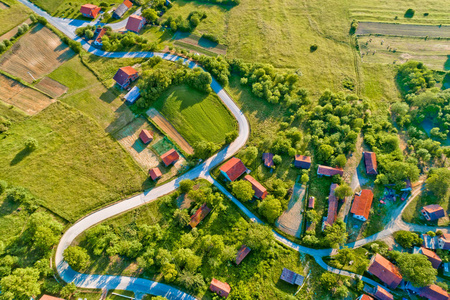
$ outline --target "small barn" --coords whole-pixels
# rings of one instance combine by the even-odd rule
[[[265,166],[269,168],[273,168],[274,167],[274,163],[273,160],[274,154],[270,153],[263,153],[262,158],[264,165]]]
[[[295,155],[294,162],[294,166],[298,168],[309,169],[311,165],[311,157],[309,156],[299,155]]]
[[[303,284],[304,278],[304,277],[286,268],[284,268],[281,274],[280,279],[284,281],[293,285],[297,285],[301,286]]]
[[[402,276],[399,271],[398,267],[379,254],[378,253],[372,256],[368,270],[369,273],[375,276],[388,286],[389,288],[394,289],[402,282]]]
[[[252,248],[247,247],[246,245],[242,245],[240,249],[238,251],[236,257],[236,264],[239,265],[246,256],[250,253],[251,249]]]
[[[133,5],[131,1],[127,0],[125,0],[122,4],[121,3],[117,9],[116,9],[112,15],[113,18],[119,19],[123,17],[123,16],[132,6]]]
[[[315,203],[315,198],[314,196],[310,196],[308,200],[308,208],[313,209],[314,209]]]
[[[325,176],[330,177],[335,175],[339,175],[342,176],[343,174],[343,169],[341,168],[335,168],[327,166],[319,165],[318,167],[317,174],[320,176]]]
[[[191,217],[191,220],[189,224],[191,228],[195,228],[209,213],[211,210],[207,205],[205,202]]]
[[[101,8],[95,5],[91,4],[85,4],[80,7],[80,12],[84,17],[91,18],[96,18],[99,13],[101,9]]]
[[[145,144],[146,144],[150,143],[153,139],[153,134],[148,130],[144,129],[140,132],[139,136],[140,140]]]
[[[427,249],[423,247],[414,247],[413,253],[416,254],[420,254],[425,255],[432,264],[433,268],[438,269],[442,262],[442,260],[434,251]]]
[[[153,168],[149,170],[149,175],[152,179],[154,181],[158,179],[162,176],[162,174],[159,168],[155,167],[157,168]]]
[[[113,78],[116,82],[121,88],[126,89],[130,84],[132,82],[138,78],[139,76],[138,72],[133,68],[130,66],[125,66],[127,67],[123,67],[118,70]]]
[[[40,300],[65,300],[62,298],[60,298],[52,296],[45,294],[42,296],[41,296]]]
[[[96,31],[96,36],[94,38],[94,44],[98,46],[102,46],[103,45],[102,38],[106,33],[107,32],[106,28],[102,27],[104,28],[97,28]]]
[[[161,159],[162,159],[166,167],[174,163],[179,159],[179,155],[177,151],[174,149],[172,149],[161,155]]]
[[[216,293],[216,294],[225,298],[227,298],[230,292],[231,292],[231,288],[227,283],[223,282],[220,281],[214,278],[213,278],[209,287],[211,291]]]
[[[422,214],[427,221],[434,221],[439,219],[445,216],[445,212],[443,208],[440,205],[436,204],[432,204],[430,205],[424,206],[421,211]]]
[[[255,192],[254,197],[258,198],[259,199],[263,199],[267,196],[267,192],[266,188],[250,175],[246,175],[244,178],[244,180],[250,182],[252,186],[253,191]]]
[[[364,160],[366,169],[366,173],[369,175],[376,175],[378,174],[377,169],[377,165],[376,154],[373,152],[363,152]]]
[[[143,28],[146,23],[146,19],[141,16],[137,15],[131,15],[128,19],[126,26],[126,30],[131,31],[137,33]]]

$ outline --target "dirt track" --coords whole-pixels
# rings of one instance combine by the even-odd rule
[[[194,150],[190,145],[179,133],[171,124],[168,120],[161,115],[156,109],[152,108],[147,111],[147,115],[160,127],[162,131],[166,134],[184,151],[188,154],[193,154]]]
[[[357,29],[356,34],[359,35],[378,34],[382,35],[403,36],[425,37],[427,36],[431,38],[450,38],[450,26],[440,26],[424,25],[402,24],[385,23],[369,22],[360,22]]]

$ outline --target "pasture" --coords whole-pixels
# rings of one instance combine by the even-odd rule
[[[0,69],[1,69],[30,83],[51,72],[74,55],[74,52],[60,40],[60,38],[49,29],[40,25],[35,27],[10,48],[6,53],[2,55],[0,62]]]
[[[184,85],[169,88],[161,95],[158,100],[154,103],[154,107],[165,116],[181,135],[192,145],[201,140],[212,142],[219,144],[223,142],[227,133],[237,129],[236,121],[220,100],[215,94],[206,94]]]
[[[0,3],[2,5],[0,8],[0,36],[4,34],[12,29],[17,26],[23,23],[28,17],[29,9],[17,1],[15,0],[2,0]]]
[[[402,24],[381,23],[373,22],[360,22],[357,29],[356,34],[359,35],[377,35],[400,36],[420,37],[439,38],[443,38],[447,39],[450,38],[450,26],[426,25]]]
[[[84,114],[60,102],[51,105],[37,115],[19,122],[15,122],[8,130],[9,134],[0,141],[0,173],[3,179],[13,184],[25,187],[43,201],[43,206],[72,223],[92,210],[130,195],[139,192],[144,188],[142,184],[147,179],[146,175],[125,151],[90,118]],[[39,148],[31,153],[24,148],[24,141],[31,136],[39,142]]]

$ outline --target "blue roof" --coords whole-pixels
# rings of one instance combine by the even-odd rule
[[[140,95],[140,91],[138,87],[136,86],[135,86],[126,94],[124,98],[125,98],[127,102],[132,103],[133,103],[138,99]]]

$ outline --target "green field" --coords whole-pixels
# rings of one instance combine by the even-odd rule
[[[15,0],[3,0],[1,1],[10,7],[4,9],[0,8],[0,24],[3,24],[0,27],[0,36],[14,28],[22,23],[28,18],[28,14],[29,10],[26,7]]]
[[[133,193],[141,191],[146,176],[126,152],[91,119],[85,115],[57,101],[34,117],[13,124],[8,131],[8,135],[0,140],[0,173],[4,179],[12,184],[22,186],[27,188],[44,202],[44,206],[69,221],[75,221],[90,211],[101,206],[121,199]],[[39,142],[39,148],[31,153],[24,149],[24,140],[29,137],[33,137]]]
[[[184,85],[169,88],[169,89],[162,94],[154,104],[155,108],[166,117],[182,136],[192,145],[201,140],[205,140],[209,142],[213,142],[218,144],[223,142],[227,133],[237,129],[237,125],[235,120],[230,113],[215,94],[206,94]]]

